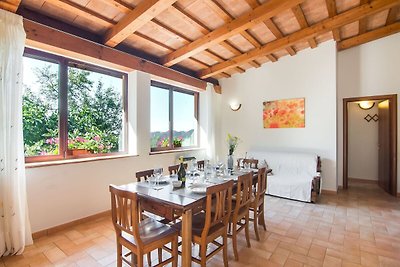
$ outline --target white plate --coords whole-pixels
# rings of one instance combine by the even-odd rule
[[[206,193],[207,187],[193,187],[195,188],[191,188],[191,191],[194,193],[202,194]]]
[[[161,183],[168,183],[170,179],[170,178],[166,176],[163,176],[159,178],[158,182]],[[155,177],[149,177],[148,180],[148,182],[155,182],[157,181]]]

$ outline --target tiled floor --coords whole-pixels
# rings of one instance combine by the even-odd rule
[[[309,204],[270,197],[266,197],[267,226],[268,232],[261,231],[262,240],[258,242],[254,240],[253,228],[251,231],[251,248],[246,248],[242,232],[239,242],[239,262],[234,261],[231,247],[229,247],[229,265],[233,267],[242,266],[400,266],[400,200],[390,196],[373,184],[353,183],[348,191],[342,191],[337,195],[326,195],[321,197],[318,204]],[[13,266],[115,266],[115,255],[114,232],[109,218],[103,218],[92,222],[80,225],[54,235],[35,240],[34,245],[27,247],[23,255],[0,259],[0,267]],[[222,266],[222,255],[218,255],[208,262],[207,266]]]

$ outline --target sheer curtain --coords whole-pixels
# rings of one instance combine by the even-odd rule
[[[215,99],[215,95],[214,86],[210,83],[207,84],[206,95],[206,103],[207,109],[206,113],[207,119],[207,137],[206,154],[207,158],[211,160],[212,161],[216,161],[217,160],[216,155],[216,116]]]
[[[23,131],[22,122],[22,57],[24,49],[26,35],[23,26],[22,17],[7,11],[0,9],[0,119],[0,256],[22,253],[25,245],[32,243],[31,233],[27,210],[26,185],[24,158]]]

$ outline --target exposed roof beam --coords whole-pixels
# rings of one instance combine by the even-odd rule
[[[296,18],[299,24],[301,29],[307,28],[309,26],[302,9],[300,5],[297,5],[291,9]],[[311,48],[315,48],[317,47],[317,43],[314,37],[307,40]]]
[[[112,20],[85,7],[68,0],[46,0],[46,2],[51,4],[52,5],[57,7],[68,11],[72,13],[85,18],[102,25],[108,27],[115,24],[116,23]]]
[[[236,18],[228,12],[220,3],[214,0],[205,0],[205,2],[216,14],[224,19],[225,23],[229,23]],[[246,30],[240,33],[240,35],[250,43],[254,48],[259,48],[262,44],[250,31]],[[229,42],[224,41],[227,43],[227,44],[235,49],[241,54],[242,52],[235,47],[234,45]]]
[[[270,55],[267,55],[267,57],[271,62],[275,62],[279,60],[274,56],[272,54],[268,54]]]
[[[268,43],[257,49],[255,49],[224,62],[214,65],[207,69],[202,70],[198,72],[198,76],[202,78],[209,77],[226,70],[237,66],[264,55],[267,55],[285,48],[299,42],[304,41],[316,36],[333,30],[346,24],[351,23],[369,15],[379,12],[392,7],[398,5],[398,0],[378,0],[346,11],[332,18],[328,18],[307,28],[298,31],[287,36]]]
[[[366,32],[367,30],[367,28],[368,18],[366,17],[359,20],[359,32],[358,34],[360,35]],[[367,0],[360,0],[360,5],[366,4],[367,3],[371,1]]]
[[[396,6],[390,9],[388,15],[386,22],[386,25],[389,25],[395,22],[396,20],[397,15],[400,11],[400,5]]]
[[[284,36],[283,34],[272,20],[273,19],[268,19],[264,21],[264,23],[272,33],[277,39],[285,37]],[[291,56],[296,55],[296,52],[293,47],[287,47],[286,49],[287,51]]]
[[[356,46],[384,37],[400,32],[400,22],[395,22],[395,23],[382,27],[354,37],[344,40],[338,43],[338,50],[343,50]]]
[[[42,49],[56,53],[61,53],[68,56],[82,60],[91,62],[128,72],[129,71],[138,70],[155,75],[197,88],[200,90],[205,90],[207,82],[182,73],[152,62],[106,46],[101,45],[67,33],[43,25],[26,19],[24,19],[24,26],[27,36],[26,45],[32,47]]]
[[[15,13],[17,10],[21,2],[21,0],[10,0],[6,2],[4,1],[0,1],[0,9],[2,9]]]
[[[336,1],[334,0],[326,0],[326,4],[329,16],[329,17],[333,17],[336,15],[337,15]],[[336,28],[332,30],[333,37],[336,42],[337,40],[337,42],[341,40],[340,32],[339,28]]]
[[[264,21],[265,26],[269,29],[276,38],[282,38],[283,36],[283,34],[271,19],[268,19]],[[260,5],[258,1],[259,0],[246,0],[246,1],[251,8],[254,9]],[[287,52],[292,56],[296,54],[296,52],[293,47],[289,47],[285,49],[287,50]]]
[[[150,21],[178,0],[145,0],[147,1],[142,1],[131,11],[126,15],[114,26],[105,33],[104,43],[109,46],[114,47],[120,43],[124,40],[130,35],[135,32],[145,24]]]
[[[304,1],[305,0],[289,0],[285,1],[277,0],[270,0],[264,4],[232,21],[218,28],[213,31],[189,44],[182,47],[166,56],[162,59],[162,63],[167,66],[171,66],[214,45],[219,43],[261,22],[266,19],[270,18]]]

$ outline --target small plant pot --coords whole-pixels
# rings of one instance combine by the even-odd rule
[[[73,150],[68,150],[68,155],[76,156],[85,154],[89,154],[90,152],[88,150],[84,149],[71,149]]]
[[[182,144],[175,144],[173,145],[175,149],[176,148],[182,147]]]

